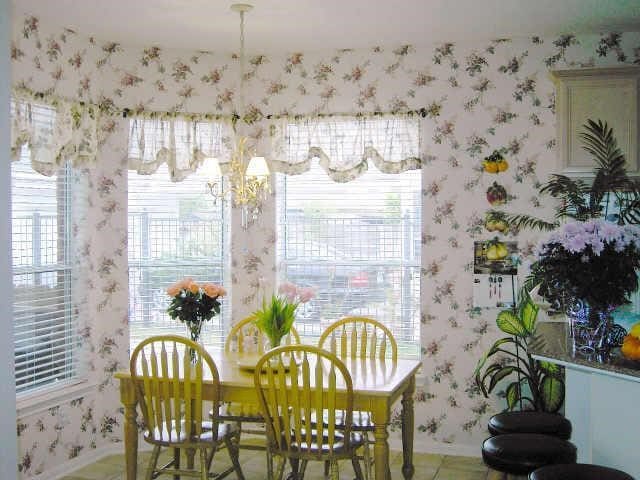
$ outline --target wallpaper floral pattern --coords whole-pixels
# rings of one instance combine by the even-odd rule
[[[268,139],[265,115],[407,111],[423,109],[421,158],[423,175],[422,336],[423,367],[416,395],[416,449],[477,454],[488,416],[501,407],[500,399],[485,400],[473,384],[472,375],[477,358],[498,336],[494,322],[496,311],[472,308],[472,242],[494,236],[483,228],[487,188],[497,179],[509,193],[508,210],[550,212],[551,205],[537,194],[536,186],[556,167],[555,98],[547,70],[605,65],[640,64],[640,33],[609,33],[600,35],[501,39],[469,45],[445,42],[430,46],[389,46],[316,53],[292,52],[282,56],[252,55],[249,60],[247,101],[253,122],[248,131],[259,143]],[[96,383],[95,391],[36,414],[19,418],[20,470],[26,478],[71,458],[120,440],[122,419],[113,372],[126,366],[128,356],[126,246],[126,121],[117,115],[103,119],[98,167],[88,171],[92,185],[88,198],[91,235],[82,254],[90,269],[90,309],[84,331],[91,349],[90,376]],[[238,96],[238,55],[203,52],[170,51],[156,47],[132,48],[62,28],[41,25],[37,16],[16,16],[11,52],[14,85],[96,103],[105,109],[139,111],[178,111],[230,115]],[[244,232],[240,227],[239,212],[234,212],[232,242],[233,316],[237,318],[253,309],[260,283],[275,279],[275,195],[265,206],[265,213]],[[482,158],[501,148],[511,168],[496,175],[481,171]],[[516,237],[525,260],[535,241],[532,235]]]

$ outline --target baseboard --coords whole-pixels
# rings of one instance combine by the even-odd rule
[[[481,457],[481,447],[478,445],[470,445],[450,443],[428,442],[421,440],[418,442],[414,441],[414,453],[427,453],[443,455],[477,457]],[[402,444],[401,439],[389,438],[390,450],[402,451]]]
[[[57,480],[72,473],[73,472],[97,461],[107,456],[117,454],[122,454],[124,449],[124,443],[114,443],[92,450],[87,453],[56,466],[49,468],[44,472],[39,475],[24,477],[29,480]]]

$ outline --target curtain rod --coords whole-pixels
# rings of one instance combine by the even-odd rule
[[[168,119],[181,117],[193,120],[223,120],[231,122],[234,126],[241,118],[237,113],[230,114],[196,113],[173,111],[144,111],[128,108],[118,109],[111,102],[97,103],[80,100],[73,100],[56,95],[50,91],[34,91],[23,85],[18,85],[12,89],[19,96],[25,96],[53,102],[63,101],[70,103],[75,103],[81,106],[88,106],[96,108],[105,113],[116,116],[120,115],[124,118],[133,118]],[[298,120],[319,118],[348,117],[362,118],[384,116],[401,115],[426,117],[429,111],[423,107],[418,109],[401,111],[380,111],[348,113],[344,112],[301,114],[274,114],[260,115],[256,118],[245,118],[245,124],[252,124],[262,119],[273,120],[287,119]]]

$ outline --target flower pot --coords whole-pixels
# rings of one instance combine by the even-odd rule
[[[573,348],[575,352],[586,354],[591,354],[596,352],[603,353],[608,352],[611,347],[608,340],[610,330],[612,323],[611,313],[615,307],[611,307],[601,310],[591,307],[584,300],[576,300],[572,302],[567,311],[567,316],[570,323],[570,330],[573,343]]]

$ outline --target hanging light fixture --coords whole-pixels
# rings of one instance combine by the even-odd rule
[[[261,156],[255,156],[253,149],[249,148],[247,136],[237,135],[234,149],[227,167],[228,171],[227,179],[222,183],[222,174],[219,162],[214,158],[207,159],[205,168],[208,172],[210,180],[207,184],[210,193],[217,199],[226,199],[230,197],[234,206],[242,209],[242,227],[246,229],[248,225],[257,219],[262,210],[262,203],[271,191],[270,184],[270,172],[265,158]],[[245,76],[244,15],[254,7],[248,4],[233,4],[230,9],[240,15],[240,84],[238,117],[240,123],[246,125],[245,118]]]

